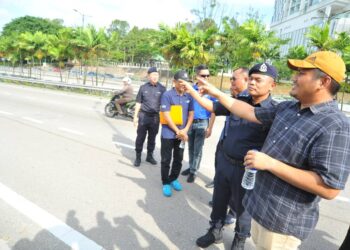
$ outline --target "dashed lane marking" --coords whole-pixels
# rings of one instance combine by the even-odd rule
[[[113,144],[124,147],[132,149],[136,148],[135,147],[130,145],[118,142],[114,141],[113,140]]]
[[[43,124],[43,121],[38,120],[30,117],[22,117],[22,119],[35,123],[39,124]]]
[[[52,234],[57,238],[69,246],[74,250],[103,250],[103,247],[88,238],[64,223],[55,217],[36,205],[15,192],[6,186],[0,183],[0,199],[1,199],[21,213],[29,218],[44,229],[48,231]]]
[[[7,115],[12,115],[14,114],[9,112],[3,111],[1,111],[0,109],[0,114]]]
[[[74,130],[67,128],[63,127],[59,127],[58,129],[65,132],[73,134],[82,136],[83,135],[85,134],[79,131]]]

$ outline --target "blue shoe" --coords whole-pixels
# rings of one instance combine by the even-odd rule
[[[178,180],[175,180],[171,182],[171,186],[175,189],[174,190],[178,191],[182,191],[182,186],[179,182]]]
[[[231,214],[229,212],[226,216],[224,223],[226,225],[230,225],[236,222],[236,218]]]
[[[163,192],[163,195],[167,197],[170,197],[172,195],[171,186],[169,184],[165,184],[164,186],[163,184],[163,190],[162,188]]]

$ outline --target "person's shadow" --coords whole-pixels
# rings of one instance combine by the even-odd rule
[[[116,217],[110,222],[105,217],[104,212],[100,211],[96,213],[96,226],[88,230],[84,230],[79,221],[74,210],[71,210],[67,213],[66,224],[73,229],[84,235],[89,239],[93,241],[106,250],[121,249],[168,249],[156,236],[151,234],[137,224],[130,216]],[[69,243],[67,239],[66,244],[52,235],[48,230],[42,230],[35,236],[33,240],[27,239],[22,239],[15,243],[12,250],[58,250],[73,249],[90,250],[83,248],[82,238],[69,237]],[[50,231],[59,229],[51,228]],[[139,237],[142,239],[140,243]]]

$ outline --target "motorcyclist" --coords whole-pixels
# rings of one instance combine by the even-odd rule
[[[122,105],[132,100],[133,98],[133,88],[131,84],[131,79],[128,77],[124,77],[122,80],[123,84],[124,84],[122,89],[119,91],[115,92],[115,94],[122,95],[122,97],[116,100],[115,101],[116,107],[118,111],[118,113],[124,115],[124,113],[121,107],[121,105]]]

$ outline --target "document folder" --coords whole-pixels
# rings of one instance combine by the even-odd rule
[[[170,110],[170,116],[175,125],[181,125],[183,124],[182,113],[182,106],[180,105],[171,105]],[[167,121],[165,119],[163,112],[160,112],[160,123],[164,125],[167,125]]]

